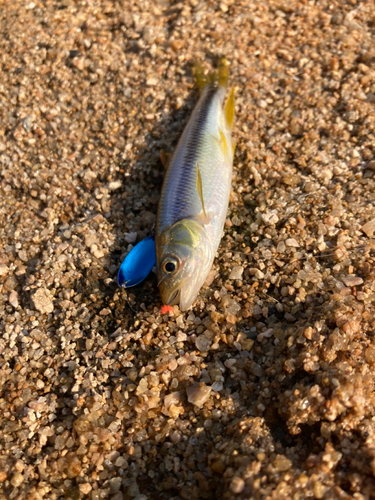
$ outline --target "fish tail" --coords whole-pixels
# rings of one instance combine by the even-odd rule
[[[228,63],[225,57],[221,57],[218,69],[209,73],[205,73],[204,67],[198,62],[194,64],[193,72],[198,86],[201,92],[207,86],[211,84],[216,84],[226,89],[228,85],[228,73],[229,75],[228,67]]]
[[[198,62],[194,63],[193,73],[196,81],[200,91],[201,93],[205,87],[210,83],[210,75],[206,74],[203,66]]]
[[[221,57],[218,70],[218,82],[219,86],[223,87],[226,89],[228,86],[228,80],[229,72],[228,63],[225,57]]]

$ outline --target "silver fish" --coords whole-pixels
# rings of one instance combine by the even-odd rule
[[[223,106],[228,80],[228,66],[226,60],[222,58],[217,75],[207,77],[198,69],[196,73],[201,92],[201,96],[170,160],[166,171],[158,209],[155,238],[157,263],[158,283],[163,303],[167,305],[179,304],[181,310],[185,311],[193,304],[212,266],[215,255],[221,239],[229,201],[234,151],[231,135],[234,118],[234,93],[232,88],[227,104]]]

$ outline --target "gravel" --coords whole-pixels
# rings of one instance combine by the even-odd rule
[[[36,2],[3,2],[0,14],[1,39],[0,124],[0,500],[81,499],[97,500],[198,499],[372,499],[375,491],[375,278],[374,255],[375,85],[374,2],[237,1],[138,2],[99,0],[78,3],[71,0]],[[116,285],[116,272],[132,246],[152,232],[164,172],[158,152],[173,150],[198,98],[191,72],[196,59],[211,68],[222,54],[227,56],[236,93],[235,154],[233,186],[224,235],[212,270],[192,310],[182,313],[176,308],[163,315],[154,273],[141,285],[126,291]]]

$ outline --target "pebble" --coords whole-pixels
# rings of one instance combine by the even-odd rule
[[[203,383],[198,383],[194,384],[186,389],[188,399],[189,403],[191,403],[200,408],[207,402],[211,395],[212,387],[207,385]]]
[[[199,351],[207,352],[212,344],[212,341],[208,338],[203,335],[201,335],[196,338],[195,343],[196,346]]]
[[[4,276],[8,273],[9,269],[9,267],[4,264],[0,264],[0,277],[3,276]]]
[[[362,230],[368,237],[372,237],[374,235],[375,229],[375,219],[373,219],[362,226]]]
[[[18,297],[18,293],[16,291],[12,291],[9,296],[9,303],[15,308],[17,308],[19,304]]]
[[[129,232],[131,233],[126,233],[124,234],[124,238],[127,243],[134,244],[136,242],[137,238],[137,232]]]
[[[263,221],[266,225],[272,225],[277,224],[277,223],[279,220],[277,213],[273,212],[268,212],[266,213],[261,215],[261,217]]]
[[[231,479],[230,486],[230,490],[234,493],[236,494],[240,494],[243,490],[245,486],[245,482],[241,477],[235,476]]]
[[[80,492],[84,495],[88,495],[91,492],[92,488],[91,484],[89,483],[81,483],[79,484],[79,488]]]
[[[343,283],[348,287],[358,286],[362,284],[363,284],[363,279],[359,277],[351,276],[347,276],[349,277],[342,278]]]
[[[53,312],[54,308],[53,301],[53,297],[47,288],[40,288],[32,295],[31,299],[36,310],[37,310],[43,314],[48,314]]]
[[[235,266],[231,271],[229,277],[229,279],[234,280],[240,280],[242,277],[244,271],[244,267],[242,266]]]
[[[292,466],[293,465],[291,460],[282,455],[278,455],[275,460],[274,465],[277,470],[281,472],[284,472],[290,469]]]
[[[286,246],[291,247],[296,247],[296,248],[300,246],[300,244],[295,240],[297,239],[291,238],[287,238],[285,242]]]
[[[15,487],[19,487],[22,483],[24,480],[24,479],[23,475],[19,472],[15,472],[10,482]]]

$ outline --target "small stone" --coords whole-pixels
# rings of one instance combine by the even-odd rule
[[[97,242],[97,238],[95,234],[89,233],[85,235],[85,245],[90,248]]]
[[[320,481],[316,481],[313,486],[313,490],[314,496],[316,499],[321,499],[324,497],[326,490],[327,492],[327,487],[324,486]]]
[[[201,408],[204,404],[209,398],[212,390],[212,386],[207,386],[204,382],[192,385],[186,389],[187,394],[189,402],[193,404],[199,408]]]
[[[285,241],[286,246],[292,247],[296,247],[296,248],[300,246],[298,242],[293,238],[290,238]]]
[[[12,486],[17,487],[19,487],[22,483],[24,479],[23,475],[19,472],[15,472],[15,473],[12,478],[10,482],[11,482]]]
[[[366,362],[370,364],[370,365],[374,365],[375,363],[375,348],[370,346],[366,348],[365,352],[365,356]]]
[[[263,221],[266,225],[273,225],[275,224],[280,220],[275,212],[268,212],[266,213],[261,215],[261,217]]]
[[[197,337],[195,341],[195,344],[198,350],[202,352],[207,352],[212,344],[212,341],[203,335],[201,335]]]
[[[53,312],[54,308],[53,301],[53,297],[48,289],[43,288],[39,288],[34,294],[31,299],[36,310],[37,310],[43,314],[48,314]]]
[[[151,78],[147,79],[146,84],[148,86],[155,86],[159,84],[158,79],[154,77],[149,77]]]
[[[300,179],[297,175],[291,174],[286,174],[282,176],[282,182],[287,185],[294,187],[298,185],[300,181]]]
[[[234,324],[232,325],[236,324],[237,320],[237,317],[235,315],[231,314],[227,314],[226,317],[226,321],[230,324]]]
[[[115,494],[116,493],[120,490],[122,478],[120,477],[114,477],[109,480],[110,492],[111,494]]]
[[[277,456],[274,463],[275,468],[280,472],[284,472],[290,469],[292,466],[293,465],[291,460],[282,455],[277,455]]]
[[[17,471],[22,473],[25,467],[25,466],[24,462],[20,459],[19,459],[15,462],[14,467]]]
[[[362,230],[368,237],[372,237],[374,235],[375,229],[375,219],[373,219],[362,226]]]
[[[359,277],[351,276],[347,276],[349,277],[342,278],[343,283],[348,287],[358,286],[362,284],[363,284],[363,279]]]
[[[142,378],[140,381],[136,390],[136,395],[140,395],[145,393],[148,389],[148,383],[146,379],[147,378]]]
[[[124,233],[124,238],[127,243],[134,244],[136,242],[137,236],[137,232],[132,232],[128,233]]]
[[[61,436],[57,436],[55,442],[55,449],[58,450],[62,450],[65,446],[65,439]]]
[[[243,266],[235,266],[232,270],[229,276],[229,279],[234,280],[240,280],[244,271],[244,270]]]
[[[282,253],[284,253],[286,249],[286,246],[284,241],[280,241],[277,246],[277,252]]]
[[[225,310],[225,313],[235,315],[237,315],[241,309],[241,306],[233,299],[228,295],[225,295],[222,301],[222,305]]]
[[[119,468],[126,469],[128,466],[128,461],[122,456],[121,456],[117,458],[114,464],[115,466]]]
[[[251,275],[254,275],[257,280],[259,280],[263,279],[265,275],[264,274],[263,272],[256,268],[250,268],[249,271]]]
[[[233,216],[231,220],[232,224],[236,226],[240,226],[241,224],[241,219],[236,215],[234,216]]]
[[[185,342],[187,339],[187,334],[183,333],[185,332],[178,331],[176,334],[176,338],[177,342]],[[178,319],[177,317],[176,324]],[[182,317],[181,315],[180,317]]]
[[[245,486],[245,483],[243,479],[237,476],[234,476],[231,481],[230,486],[231,491],[236,494],[238,494],[242,492]]]
[[[76,67],[78,70],[82,71],[85,67],[85,59],[82,57],[77,57],[72,60],[72,65]]]
[[[80,492],[84,495],[88,495],[91,491],[92,489],[92,485],[91,487],[90,483],[81,483],[80,485],[79,483],[79,488]]]
[[[111,310],[107,308],[103,308],[99,313],[100,316],[106,316],[110,314],[111,314]]]
[[[260,365],[253,361],[250,361],[249,366],[249,371],[254,375],[258,377],[260,377],[264,376],[264,371]]]
[[[17,308],[19,304],[18,299],[18,293],[16,291],[12,291],[9,296],[9,303],[15,308]]]
[[[117,181],[113,181],[108,184],[108,188],[111,192],[112,191],[119,189],[122,185],[122,181],[118,180]]]
[[[3,471],[0,471],[0,482],[4,482],[7,478],[7,472]]]
[[[215,381],[212,385],[212,390],[216,392],[218,392],[222,390],[223,390],[223,383],[220,381]]]
[[[0,267],[0,276],[3,276],[7,274],[9,270],[8,266],[4,265],[6,264],[1,264]]]
[[[183,46],[184,45],[184,41],[182,40],[172,40],[170,43],[172,48],[175,52],[179,52]]]
[[[178,391],[176,391],[165,396],[164,401],[164,405],[166,409],[168,409],[173,405],[177,404],[181,402],[181,393]]]

